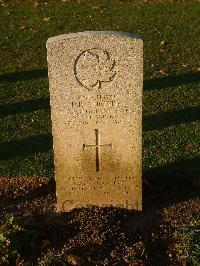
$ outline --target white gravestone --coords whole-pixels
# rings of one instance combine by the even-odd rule
[[[60,35],[47,40],[48,64],[51,109],[54,155],[56,183],[57,203],[58,211],[67,211],[77,207],[88,207],[92,205],[121,207],[131,209],[142,210],[142,186],[141,182],[142,156],[142,97],[143,75],[143,43],[141,37],[127,33],[113,32],[85,32]]]

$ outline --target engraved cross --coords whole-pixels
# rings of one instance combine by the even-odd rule
[[[96,147],[96,172],[99,172],[100,170],[100,148],[105,147],[111,147],[112,149],[112,144],[100,144],[100,138],[99,129],[94,129],[95,131],[96,143],[94,144],[83,144],[83,149],[84,151],[86,147]]]

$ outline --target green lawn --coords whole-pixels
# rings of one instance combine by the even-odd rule
[[[1,53],[0,68],[1,73],[0,104],[0,176],[34,176],[49,177],[54,176],[52,142],[46,54],[46,42],[49,37],[65,33],[94,30],[115,31],[124,31],[144,35],[144,85],[143,108],[143,172],[149,179],[153,176],[183,178],[196,181],[200,168],[198,161],[200,153],[200,89],[199,85],[200,77],[200,36],[199,32],[200,18],[200,4],[193,1],[186,3],[144,3],[136,4],[136,1],[31,1],[0,1],[1,8],[0,13],[1,26],[0,31]]]

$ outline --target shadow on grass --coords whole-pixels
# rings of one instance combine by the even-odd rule
[[[189,72],[191,73],[187,73],[179,75],[173,75],[165,77],[160,78],[156,78],[144,81],[144,90],[149,90],[162,89],[168,87],[174,87],[183,84],[195,83],[199,83],[200,81],[200,73],[198,72]]]
[[[12,158],[16,156],[26,156],[34,153],[47,151],[48,150],[52,149],[53,146],[52,141],[52,135],[50,134],[45,134],[47,135],[42,135],[31,137],[26,138],[21,140],[15,140],[4,143],[1,143],[0,158],[0,160],[4,160]]]
[[[14,114],[25,113],[36,111],[42,109],[46,109],[50,108],[50,100],[48,96],[47,98],[43,98],[32,100],[21,102],[11,104],[1,105],[0,106],[1,114],[0,112],[0,117],[3,117]]]
[[[48,72],[47,69],[37,69],[39,70],[34,70],[19,72],[14,72],[2,74],[0,76],[0,82],[8,82],[23,81],[27,80],[43,78],[48,76]]]
[[[144,132],[149,131],[156,129],[160,129],[168,127],[174,125],[178,125],[183,123],[187,123],[199,120],[200,118],[200,108],[198,107],[192,107],[182,110],[165,112],[157,114],[145,116],[143,118],[143,130]]]
[[[163,166],[153,169],[143,170],[143,178],[148,181],[147,185],[144,184],[143,198],[144,208],[145,209],[153,208],[157,209],[161,209],[170,205],[197,197],[199,194],[199,188],[196,182],[198,182],[200,170],[199,157],[195,158],[182,160]]]

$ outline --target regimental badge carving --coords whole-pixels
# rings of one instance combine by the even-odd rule
[[[79,84],[89,90],[97,89],[101,88],[103,83],[109,83],[114,79],[116,75],[116,71],[115,60],[111,58],[110,54],[105,50],[101,49],[93,48],[82,52],[75,60],[74,71],[75,76]]]

